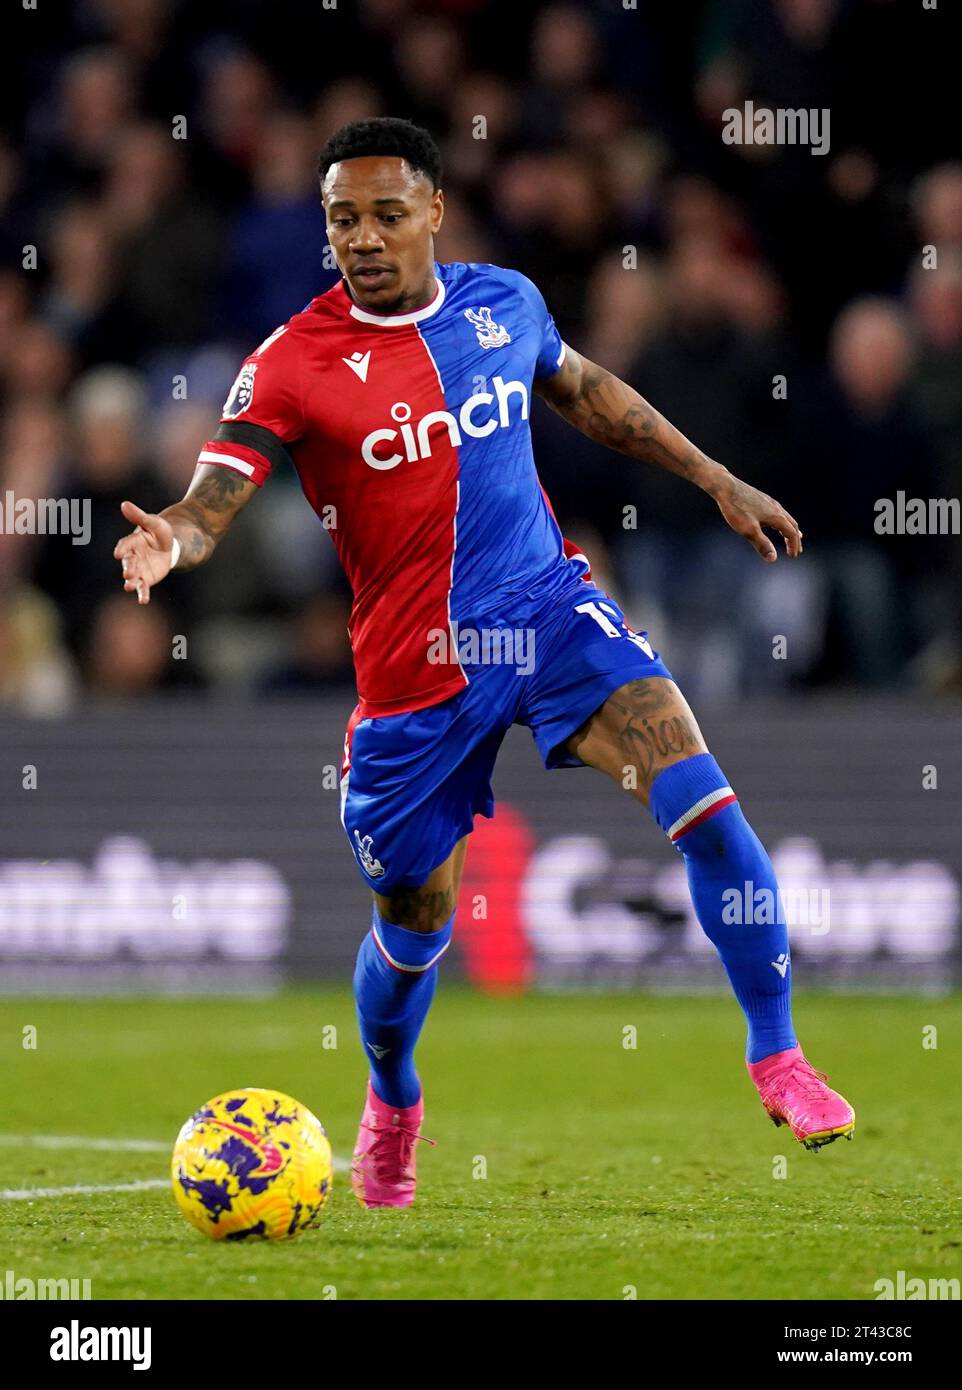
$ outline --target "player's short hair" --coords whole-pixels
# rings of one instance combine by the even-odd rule
[[[426,130],[405,119],[390,117],[377,117],[352,122],[335,131],[320,154],[318,162],[318,173],[322,184],[331,165],[347,159],[380,155],[399,157],[406,161],[412,170],[423,174],[430,180],[435,191],[440,188],[442,171],[440,150],[432,135]]]

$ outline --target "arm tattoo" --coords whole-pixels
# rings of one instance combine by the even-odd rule
[[[723,470],[709,459],[635,390],[606,369],[569,350],[562,368],[554,375],[539,384],[539,393],[556,412],[588,437],[616,451],[657,465],[701,486]]]
[[[211,511],[218,512],[233,511],[237,509],[239,495],[245,492],[247,485],[243,477],[226,467],[222,467],[201,479],[195,488],[188,495],[188,499],[206,505]]]
[[[181,546],[181,558],[178,568],[184,570],[193,568],[208,561],[218,542],[255,490],[253,484],[226,467],[208,465],[209,469],[194,483],[185,498],[161,514],[171,523]]]

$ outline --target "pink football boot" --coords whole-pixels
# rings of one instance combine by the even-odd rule
[[[352,1163],[352,1186],[359,1202],[369,1208],[389,1206],[404,1207],[413,1204],[416,1185],[415,1143],[422,1138],[420,1131],[423,1115],[423,1096],[415,1105],[405,1108],[397,1108],[387,1105],[378,1098],[369,1081],[366,1101]]]
[[[850,1140],[854,1135],[855,1111],[844,1098],[827,1085],[827,1077],[813,1068],[805,1058],[800,1045],[765,1057],[756,1064],[746,1063],[750,1075],[758,1090],[762,1103],[776,1126],[787,1123],[798,1141],[814,1152],[843,1135]]]

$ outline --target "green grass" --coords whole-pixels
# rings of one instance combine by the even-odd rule
[[[857,1106],[857,1136],[810,1155],[767,1121],[743,1068],[741,1018],[729,999],[576,996],[494,1000],[448,987],[440,993],[419,1054],[427,1095],[426,1132],[439,1146],[419,1146],[419,1204],[409,1212],[361,1210],[340,1172],[322,1226],[287,1244],[212,1244],[186,1225],[167,1190],[0,1201],[0,1275],[91,1278],[94,1298],[267,1299],[321,1298],[333,1287],[339,1299],[622,1299],[627,1285],[644,1298],[866,1299],[878,1278],[962,1276],[959,1131],[962,1118],[962,995],[939,1000],[802,996],[796,1010],[807,1052]],[[172,1141],[183,1119],[211,1094],[240,1085],[275,1086],[298,1097],[322,1116],[339,1159],[349,1158],[363,1095],[364,1070],[348,994],[327,990],[260,1001],[7,1001],[0,1003],[1,1134],[106,1136]],[[166,1153],[37,1149],[0,1141],[0,1189],[114,1183],[165,1176]],[[923,1050],[923,1027],[938,1026],[938,1049]],[[337,1025],[337,1049],[321,1047],[322,1028]],[[36,1050],[20,1046],[25,1025],[37,1027]],[[637,1027],[637,1050],[621,1046],[625,1025]],[[787,1157],[787,1178],[772,1176],[775,1156]],[[488,1177],[472,1177],[482,1156]]]

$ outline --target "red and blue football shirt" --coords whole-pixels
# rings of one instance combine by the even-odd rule
[[[349,625],[362,718],[419,710],[451,697],[469,681],[461,665],[431,663],[431,635],[492,621],[521,627],[526,615],[587,569],[587,562],[562,537],[536,473],[529,426],[533,382],[560,369],[566,351],[538,289],[520,273],[487,264],[435,263],[438,290],[432,303],[412,313],[376,316],[355,304],[342,281],[269,336],[243,364],[225,407],[219,435],[203,447],[199,461],[231,467],[261,486],[286,449],[308,501],[330,531],[355,597]]]

